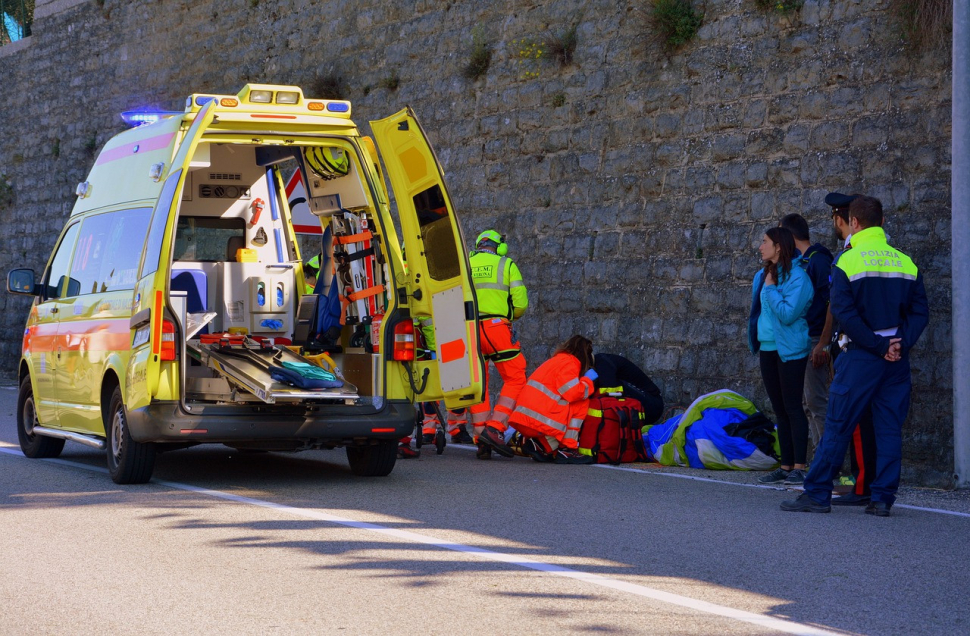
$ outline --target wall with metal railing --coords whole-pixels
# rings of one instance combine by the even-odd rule
[[[0,0],[0,46],[21,40],[30,36],[34,13],[35,0]]]

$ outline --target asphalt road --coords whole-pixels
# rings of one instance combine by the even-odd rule
[[[343,451],[244,454],[216,445],[160,455],[151,484],[119,488],[105,473],[103,453],[69,442],[58,460],[27,460],[20,453],[14,425],[15,390],[0,388],[0,634],[567,634],[772,634],[776,633],[965,634],[970,630],[969,516],[898,507],[888,519],[865,516],[860,508],[838,509],[827,515],[780,512],[778,503],[793,493],[723,482],[682,479],[652,472],[538,464],[526,459],[478,461],[469,449],[450,445],[440,457],[426,448],[421,459],[400,461],[389,478],[357,478],[349,472]]]

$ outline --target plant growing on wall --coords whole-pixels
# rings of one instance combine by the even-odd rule
[[[772,11],[787,16],[801,9],[802,5],[804,4],[804,0],[755,0],[756,7],[764,11]]]
[[[572,64],[575,52],[578,42],[578,24],[573,24],[570,28],[563,32],[559,33],[552,32],[547,35],[545,39],[545,44],[543,55],[556,62],[561,68]]]
[[[512,42],[516,49],[517,65],[521,70],[520,75],[521,79],[534,79],[539,77],[539,66],[546,52],[546,50],[543,43],[529,38],[525,38]]]
[[[892,0],[890,7],[898,22],[903,38],[910,47],[914,49],[932,46],[949,42],[952,25],[952,18],[953,0]]]
[[[696,11],[689,0],[650,0],[648,13],[651,26],[665,49],[671,51],[685,44],[695,36],[703,21],[703,13]]]
[[[335,72],[331,72],[324,75],[318,76],[311,86],[312,96],[315,98],[340,100],[345,99],[348,91],[346,83],[341,75]]]
[[[89,157],[93,157],[98,147],[97,138],[97,134],[93,134],[89,139],[87,139],[83,146],[84,153]]]
[[[485,36],[484,31],[479,25],[472,30],[472,48],[469,61],[462,71],[463,76],[471,80],[475,80],[485,75],[490,67],[492,50],[491,52],[491,46]]]
[[[391,91],[396,91],[399,87],[401,81],[396,69],[392,69],[389,75],[379,81],[379,87],[387,89]]]
[[[0,173],[0,209],[4,209],[13,203],[14,193],[13,185],[8,181],[6,175]]]

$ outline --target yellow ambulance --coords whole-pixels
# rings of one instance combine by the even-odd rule
[[[371,123],[373,138],[360,136],[347,101],[306,98],[299,87],[249,84],[236,95],[192,94],[181,113],[129,112],[125,119],[135,126],[111,139],[100,152],[86,180],[77,186],[77,201],[42,274],[19,268],[8,273],[7,291],[34,296],[23,338],[17,420],[21,449],[30,458],[56,457],[68,440],[106,450],[109,473],[116,483],[144,483],[151,478],[157,453],[204,443],[221,443],[234,448],[282,451],[344,447],[354,474],[383,477],[394,468],[398,440],[413,431],[415,402],[442,400],[452,409],[481,401],[483,370],[477,339],[475,297],[460,227],[437,158],[411,109]],[[322,231],[319,252],[325,264],[310,295],[284,184],[295,175],[302,182],[312,214]],[[434,320],[435,350],[416,356],[415,320]],[[394,195],[393,202],[385,185],[385,171]]]

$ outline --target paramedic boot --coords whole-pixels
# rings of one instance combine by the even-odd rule
[[[553,462],[555,459],[555,452],[547,452],[533,437],[525,440],[523,446],[523,450],[526,455],[532,458],[535,462],[546,463]]]
[[[553,454],[553,461],[557,464],[591,464],[595,463],[595,458],[591,456],[581,454],[578,450],[559,447]]]
[[[472,444],[474,443],[472,438],[467,431],[467,427],[463,424],[458,427],[458,432],[450,436],[452,443],[461,444]]]
[[[514,452],[505,442],[503,434],[497,429],[487,425],[479,437],[479,445],[485,444],[499,454],[505,457],[510,458],[514,457]]]
[[[397,452],[397,457],[400,459],[407,459],[416,458],[420,456],[420,452],[411,448],[410,443],[406,444],[402,442],[399,445]]]
[[[476,458],[482,460],[490,460],[492,452],[491,448],[483,443],[479,442],[478,445],[478,449],[476,453]]]

